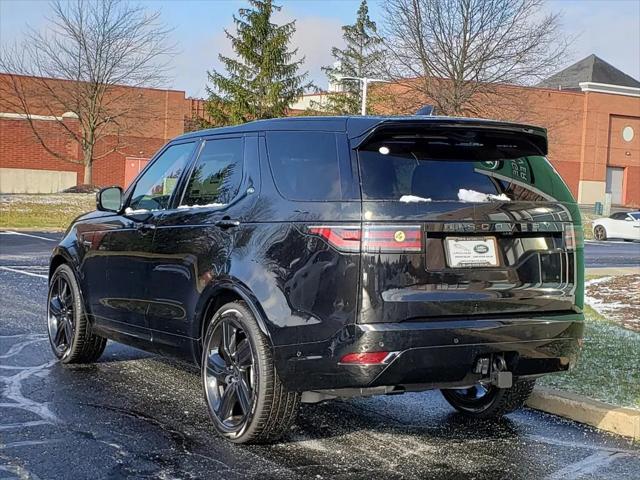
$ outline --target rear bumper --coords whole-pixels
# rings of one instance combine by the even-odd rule
[[[289,389],[299,391],[386,386],[411,386],[423,389],[467,386],[479,381],[482,375],[473,373],[473,367],[479,357],[494,353],[504,354],[508,369],[517,378],[569,370],[576,362],[583,331],[583,317],[580,313],[536,318],[464,320],[367,324],[351,325],[327,341],[299,345],[283,346],[275,349],[274,356],[279,375]],[[371,365],[346,365],[338,362],[347,353],[367,351],[397,352],[385,364]]]

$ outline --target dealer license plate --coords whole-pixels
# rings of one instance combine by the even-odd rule
[[[456,268],[481,267],[491,267],[498,266],[497,243],[495,237],[447,237],[445,240],[446,250],[449,267]]]

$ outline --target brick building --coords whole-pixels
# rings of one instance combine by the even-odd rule
[[[58,110],[48,102],[38,102],[39,95],[46,94],[48,89],[58,88],[62,91],[69,82],[64,80],[38,79],[0,74],[0,193],[48,193],[85,183],[85,173],[80,145],[71,136],[79,132],[80,126],[76,115],[60,106]],[[129,102],[128,108],[118,108],[117,111],[124,112],[118,120],[118,126],[110,126],[96,146],[91,183],[101,186],[116,184],[126,186],[155,153],[168,140],[185,132],[185,122],[190,119],[194,101],[186,98],[184,91],[143,88],[119,87],[110,93],[118,101]],[[10,88],[11,82],[21,82],[21,87],[32,93],[33,103],[29,105],[30,121]],[[28,121],[33,122],[37,135],[33,131]],[[38,137],[43,140],[48,149],[44,148]]]
[[[550,159],[566,181],[580,203],[587,204],[604,201],[605,193],[611,193],[612,204],[640,208],[640,83],[595,56],[590,56],[544,81],[537,87],[522,87],[504,86],[503,98],[508,99],[508,105],[497,101],[488,102],[482,117],[526,122],[546,127],[549,131]],[[114,184],[127,185],[148,160],[167,140],[184,132],[193,117],[204,115],[203,100],[186,98],[184,91],[132,88],[141,107],[132,110],[124,123],[128,127],[107,137],[99,147],[93,170],[93,183],[100,186]],[[33,134],[23,111],[18,108],[8,108],[3,100],[2,77],[0,73],[0,192],[53,191],[84,182],[84,170],[81,164],[62,160],[43,148]],[[41,108],[31,110],[32,118],[41,133],[55,149],[78,161],[82,158],[79,146],[63,133],[64,128],[78,129],[77,121],[72,113]],[[408,114],[416,111],[418,105],[429,103],[428,99],[420,99],[403,87],[393,84],[377,87],[386,91],[374,108],[377,112],[387,114]],[[305,97],[291,107],[300,111],[307,109],[312,98],[318,100],[318,95]],[[117,151],[102,155],[111,150],[116,142],[120,144]]]

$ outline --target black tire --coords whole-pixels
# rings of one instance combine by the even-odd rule
[[[289,391],[284,387],[276,372],[268,339],[260,329],[254,316],[244,302],[236,301],[224,305],[214,315],[208,325],[204,336],[201,369],[204,393],[210,417],[218,434],[234,443],[271,443],[279,439],[288,431],[295,420],[300,402],[300,393]],[[234,385],[236,399],[227,402],[234,405],[229,409],[223,409],[225,393]],[[228,342],[230,353],[225,353],[223,335],[231,330],[235,340]],[[249,405],[243,406],[238,391],[249,388],[249,395],[244,392],[242,396],[250,399]],[[246,358],[249,345],[251,357],[250,362],[240,360],[241,356]]]
[[[604,226],[600,225],[596,225],[594,228],[594,238],[599,241],[604,241],[608,238],[606,230]]]
[[[522,407],[534,389],[535,384],[535,380],[522,380],[515,383],[511,388],[501,389],[491,386],[487,389],[485,394],[479,398],[471,398],[465,394],[473,389],[441,390],[442,396],[457,410],[467,416],[478,419],[497,419]]]
[[[56,357],[64,364],[85,363],[93,363],[101,356],[105,348],[107,340],[91,332],[91,328],[86,315],[79,287],[72,269],[67,264],[62,264],[56,269],[51,278],[49,285],[47,312],[48,331],[51,348]],[[61,303],[62,295],[66,300]],[[63,291],[61,285],[66,285]],[[60,329],[65,331],[60,333]],[[59,327],[64,324],[63,328]]]

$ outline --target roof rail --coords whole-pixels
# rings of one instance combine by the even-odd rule
[[[429,116],[436,115],[435,108],[435,106],[431,105],[425,105],[419,109],[415,114],[416,115],[424,115]]]

